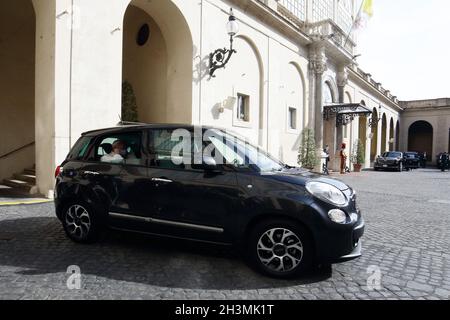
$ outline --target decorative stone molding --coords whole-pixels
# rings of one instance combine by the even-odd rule
[[[347,85],[348,81],[348,72],[346,68],[342,68],[337,74],[336,79],[338,88],[339,87],[344,87]]]
[[[327,58],[325,52],[325,48],[321,46],[317,47],[312,47],[310,53],[310,67],[312,71],[316,74],[323,74],[328,69],[327,62]]]

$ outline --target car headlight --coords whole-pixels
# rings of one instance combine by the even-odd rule
[[[311,181],[306,184],[306,188],[310,194],[319,199],[328,203],[338,206],[345,206],[347,203],[347,199],[345,195],[337,188],[327,183]]]

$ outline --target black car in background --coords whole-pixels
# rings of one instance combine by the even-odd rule
[[[418,152],[419,158],[420,167],[422,168],[426,168],[427,166],[427,153],[425,152]]]
[[[390,152],[386,152],[384,153],[375,160],[374,169],[375,171],[386,170],[395,170],[401,172],[405,169],[405,161],[404,154],[401,152],[392,151]]]
[[[450,169],[450,155],[447,153],[442,153],[438,155],[437,160],[437,166],[439,170],[445,171]]]
[[[418,153],[416,152],[406,152],[403,154],[404,162],[404,168],[407,170],[418,169],[420,166],[420,158]]]
[[[249,143],[220,129],[200,128],[200,135],[197,127],[168,125],[137,125],[93,131],[83,134],[56,172],[55,203],[56,213],[68,237],[76,242],[89,243],[96,241],[102,230],[107,228],[181,239],[231,245],[244,250],[246,258],[260,271],[271,276],[283,278],[291,277],[303,272],[315,264],[329,264],[351,260],[361,256],[361,240],[366,225],[356,204],[356,193],[351,187],[339,181],[314,174],[300,168],[289,167]],[[180,129],[186,138],[173,137]]]

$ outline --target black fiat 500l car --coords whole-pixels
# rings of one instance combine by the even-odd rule
[[[361,256],[361,238],[364,232],[364,222],[356,203],[355,191],[342,182],[313,174],[302,169],[289,167],[241,139],[220,129],[169,125],[137,125],[88,132],[82,135],[66,159],[56,171],[55,203],[57,216],[60,220],[68,237],[77,242],[90,243],[98,239],[99,233],[106,228],[212,243],[234,245],[245,249],[245,255],[257,270],[271,276],[285,278],[300,274],[313,265],[330,264],[351,260]],[[184,138],[177,136],[182,131]]]

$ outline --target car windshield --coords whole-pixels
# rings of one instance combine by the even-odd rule
[[[383,154],[383,157],[388,158],[401,158],[402,156],[402,154],[398,152],[388,152]]]
[[[236,167],[256,167],[257,170],[261,172],[267,172],[282,171],[287,166],[259,148],[231,134],[218,130],[212,130],[215,134],[208,139],[213,143],[215,147],[223,156],[226,163],[234,165]]]
[[[405,154],[407,158],[414,158],[419,157],[418,154],[414,153],[407,153]]]

